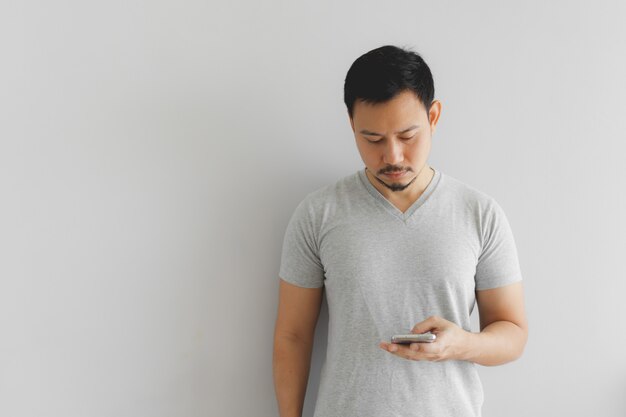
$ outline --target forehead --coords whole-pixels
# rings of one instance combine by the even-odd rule
[[[401,125],[409,124],[420,121],[427,120],[427,115],[425,107],[413,92],[409,91],[405,91],[398,94],[386,102],[373,104],[371,103],[365,103],[359,100],[356,101],[353,108],[353,120],[355,125],[376,127],[380,129],[394,129]]]

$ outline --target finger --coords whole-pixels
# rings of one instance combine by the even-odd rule
[[[397,351],[390,351],[390,353],[408,360],[413,360],[417,361],[424,360],[432,361],[433,360],[437,360],[438,356],[434,354],[425,352],[417,351],[413,349],[408,345],[395,344]]]
[[[420,352],[424,354],[435,354],[439,353],[439,343],[438,345],[436,341],[431,343],[414,343],[410,344],[409,348],[413,351],[416,352]]]
[[[399,344],[391,343],[387,350],[394,355],[402,357],[406,359],[415,360],[415,352],[410,349],[408,345]]]
[[[379,344],[379,348],[380,347],[385,350],[392,353],[396,353],[400,351],[403,351],[403,348],[408,348],[408,346],[403,344],[384,342],[384,341]]]
[[[383,341],[379,343],[379,347],[391,353],[405,352],[408,348],[408,346],[403,344],[393,343]]]
[[[390,352],[394,352],[398,350],[398,345],[394,343],[384,342],[386,341],[382,341],[379,343],[379,347]]]
[[[427,332],[435,328],[439,321],[439,318],[436,316],[430,316],[425,320],[416,324],[411,331],[413,333],[419,334]]]

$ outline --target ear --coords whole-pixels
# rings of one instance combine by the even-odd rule
[[[442,107],[442,103],[438,100],[433,100],[433,101],[429,110],[429,116],[430,122],[431,134],[434,133],[437,124],[440,116],[441,114]]]
[[[350,117],[349,113],[348,115],[350,123],[353,133],[355,132],[354,123],[352,117]]]

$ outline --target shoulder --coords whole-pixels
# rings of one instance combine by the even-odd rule
[[[334,210],[337,206],[348,200],[357,192],[359,179],[358,172],[344,176],[332,183],[316,189],[306,194],[299,205],[300,210],[306,209],[311,214],[315,213],[320,214],[324,213],[330,210]]]
[[[442,193],[447,199],[451,199],[457,204],[464,208],[476,213],[489,213],[500,210],[502,210],[495,198],[478,188],[447,174],[442,174]]]

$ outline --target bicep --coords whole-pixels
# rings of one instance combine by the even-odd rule
[[[312,342],[316,325],[321,307],[324,287],[314,288],[306,288],[297,286],[286,281],[280,277],[279,292],[279,301],[275,332],[275,337],[287,337],[294,338],[308,342]]]
[[[476,291],[476,300],[478,305],[481,331],[490,324],[496,321],[508,321],[513,323],[527,331],[527,321],[525,313],[523,287],[522,280],[515,283],[496,288]]]

